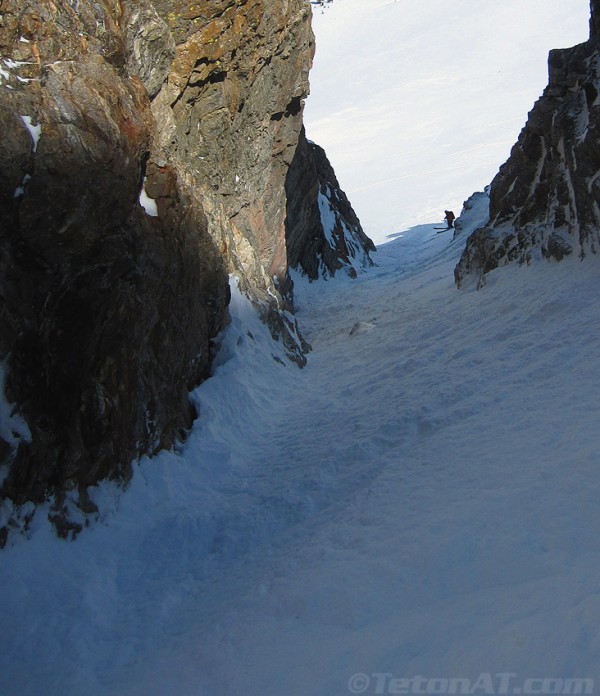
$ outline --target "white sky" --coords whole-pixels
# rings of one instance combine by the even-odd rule
[[[552,48],[567,47],[588,39],[589,1],[583,0],[430,0],[337,0],[324,11],[313,10],[317,52],[311,76],[311,94],[306,103],[305,120],[308,137],[323,146],[368,235],[379,244],[387,235],[420,223],[442,220],[444,208],[452,208],[458,216],[463,202],[474,190],[483,190],[506,160],[532,106],[547,84],[547,52]]]

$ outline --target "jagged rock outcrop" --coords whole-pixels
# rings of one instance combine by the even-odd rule
[[[303,99],[308,92],[308,76],[314,52],[314,42],[310,22],[310,6],[303,0],[278,3],[261,0],[212,0],[201,4],[156,0],[155,6],[169,23],[178,44],[177,53],[166,83],[152,104],[157,121],[164,124],[159,145],[162,157],[179,162],[192,186],[200,193],[211,224],[210,231],[224,257],[228,270],[239,278],[241,289],[252,297],[275,338],[282,340],[291,358],[302,366],[306,361],[304,354],[309,348],[300,335],[296,323],[285,310],[292,309],[285,237],[286,192],[283,185],[297,146],[302,124]]]
[[[288,200],[286,223],[287,252],[290,267],[296,268],[311,279],[332,276],[343,267],[353,277],[357,271],[373,265],[368,252],[376,250],[374,244],[366,235],[344,192],[340,188],[336,176],[322,148],[307,140],[303,131],[286,180],[286,188]]]
[[[459,288],[467,276],[474,276],[480,286],[485,280],[485,274],[497,267],[511,261],[528,263],[537,256],[559,260],[574,252],[582,258],[589,252],[596,253],[600,248],[600,208],[598,204],[600,182],[600,0],[591,0],[590,37],[588,41],[572,48],[551,51],[549,58],[549,84],[529,115],[528,121],[509,157],[491,184],[490,223],[470,236],[462,257],[455,270],[455,278]]]
[[[250,290],[258,301],[271,304],[277,293],[272,278],[285,282],[287,271],[284,222],[286,205],[285,189],[282,185],[294,155],[302,125],[302,101],[308,92],[308,77],[314,50],[310,19],[310,6],[302,0],[279,3],[262,0],[212,0],[198,4],[156,1],[155,6],[170,25],[177,42],[176,56],[165,84],[153,103],[153,111],[158,123],[163,123],[158,144],[160,155],[179,162],[185,169],[188,180],[201,195],[211,223],[211,233],[222,252],[229,270],[240,276],[243,290]]]
[[[6,371],[6,397],[27,423],[31,437],[0,445],[10,468],[0,495],[19,503],[59,494],[54,520],[59,531],[70,529],[61,512],[60,493],[67,488],[79,489],[81,509],[93,510],[85,489],[103,477],[127,480],[133,458],[170,445],[192,422],[187,392],[207,375],[210,341],[227,321],[228,273],[235,273],[291,356],[302,364],[307,349],[288,310],[291,302],[285,223],[289,192],[284,185],[300,139],[303,105],[314,48],[310,22],[310,5],[303,0],[207,0],[199,4],[177,0],[79,0],[75,3],[46,0],[4,0],[0,10],[0,115],[4,136],[0,143],[0,352]]]

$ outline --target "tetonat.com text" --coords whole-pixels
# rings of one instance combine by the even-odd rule
[[[594,692],[594,680],[590,678],[555,678],[551,677],[521,678],[515,673],[481,673],[475,678],[430,678],[420,675],[409,678],[400,678],[390,673],[358,673],[351,676],[348,682],[348,691],[352,694],[389,694],[409,696],[417,695],[434,696],[591,696]]]

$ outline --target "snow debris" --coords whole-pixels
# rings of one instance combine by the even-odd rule
[[[26,186],[31,179],[31,177],[29,174],[25,174],[21,185],[16,188],[13,195],[13,198],[18,198],[24,195]]]
[[[42,132],[42,128],[40,124],[36,125],[33,124],[33,120],[31,116],[23,115],[22,114],[21,118],[25,126],[29,132],[32,138],[33,144],[32,148],[34,153],[36,152],[39,140]]]
[[[331,205],[330,199],[331,198],[323,194],[319,189],[318,196],[318,203],[320,212],[321,222],[326,239],[330,247],[335,249],[336,244],[333,235],[337,220],[335,213]],[[331,196],[331,190],[328,185],[328,192]]]
[[[145,188],[146,178],[144,180],[140,193],[139,198],[139,202],[142,207],[145,211],[148,216],[153,217],[158,217],[158,209],[157,204],[155,199],[150,198],[146,192]]]
[[[0,363],[0,438],[13,447],[18,445],[22,441],[31,442],[31,432],[25,420],[16,412],[16,408],[14,404],[9,403],[5,395],[5,378],[7,369],[5,360]]]
[[[361,322],[363,321],[354,324],[348,335],[352,336],[359,335],[363,334],[368,333],[375,328],[375,324],[368,322]]]

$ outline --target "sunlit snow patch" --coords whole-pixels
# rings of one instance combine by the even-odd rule
[[[33,152],[36,152],[38,143],[41,136],[42,129],[40,124],[34,125],[32,121],[32,116],[22,115],[21,118],[25,126],[29,132],[32,138],[33,142]]]
[[[329,198],[324,195],[320,190],[318,196],[318,203],[320,211],[321,222],[326,239],[329,245],[333,248],[335,248],[335,241],[333,237],[333,233],[336,222],[336,216],[331,206]]]
[[[139,201],[140,205],[145,209],[146,214],[152,217],[158,217],[158,211],[157,204],[155,199],[149,197],[145,190],[145,186],[146,178],[144,181],[139,197]]]

